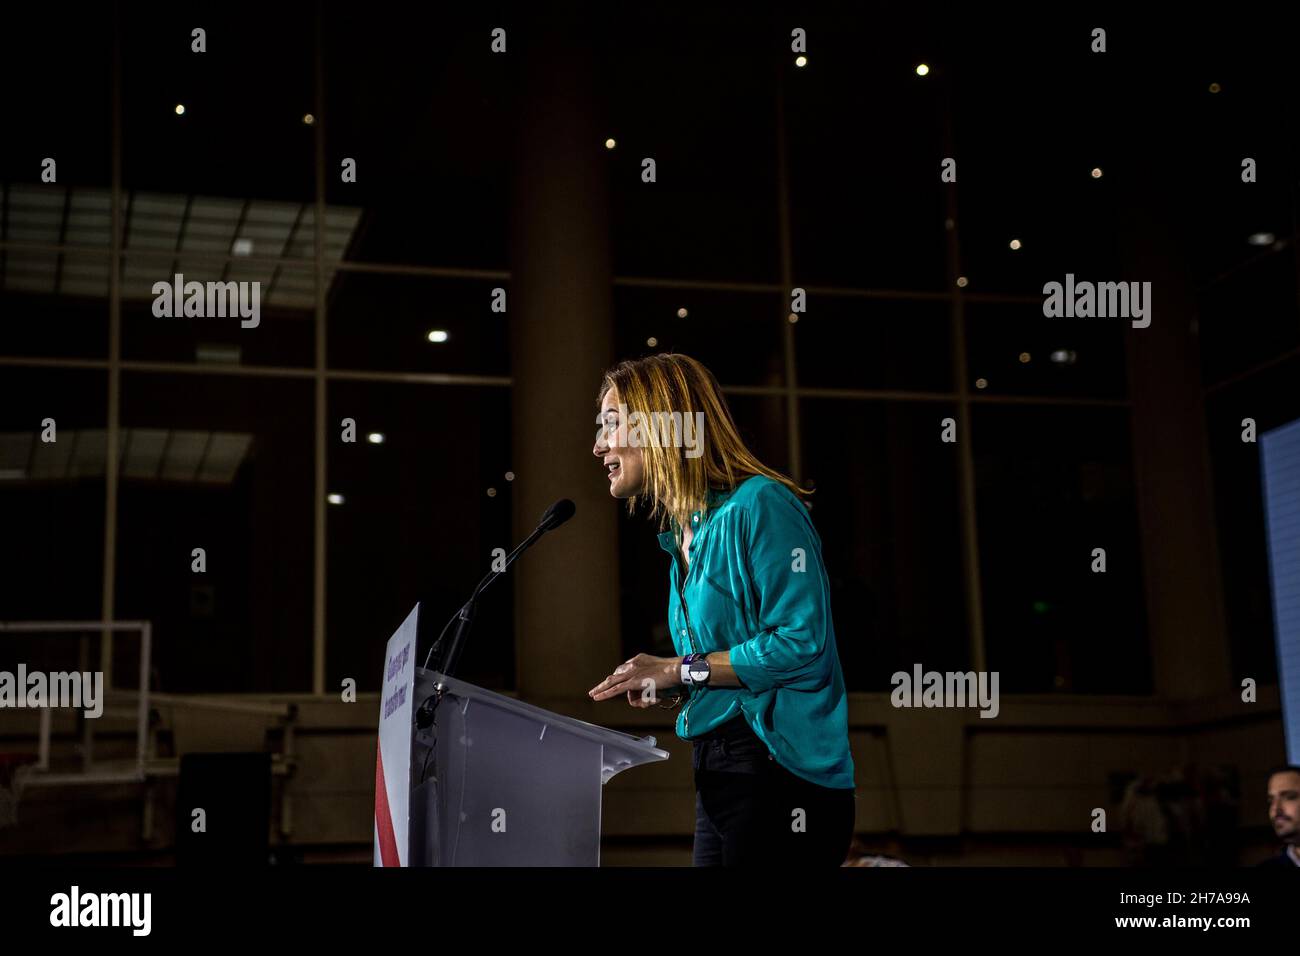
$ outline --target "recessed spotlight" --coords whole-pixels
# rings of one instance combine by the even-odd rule
[[[647,347],[654,348],[658,346],[658,341],[656,337],[650,336],[652,337],[647,338],[646,343]]]
[[[1100,167],[1094,167],[1091,171],[1091,175],[1094,179],[1102,177],[1103,173]]]
[[[1030,353],[1026,352],[1022,352],[1019,356],[1019,361],[1023,364],[1027,364],[1031,361],[1031,357]]]
[[[678,309],[676,314],[678,318],[686,318],[688,315],[688,310],[684,307]]]
[[[1019,239],[1012,239],[1009,244],[1011,250],[1019,250],[1021,247],[1021,243]]]
[[[976,380],[975,385],[977,389],[984,389],[987,387],[988,383],[986,379],[981,377]]]
[[[495,487],[489,487],[486,492],[488,497],[495,497],[497,493]]]
[[[795,324],[799,321],[799,317],[797,313],[791,312],[787,317],[788,322],[791,324]]]
[[[959,276],[956,281],[957,286],[960,288],[965,288],[968,284],[968,279],[964,276]]]
[[[800,55],[794,61],[796,66],[801,68],[807,65],[808,60],[806,56]]]
[[[506,481],[513,481],[515,477],[513,471],[507,471],[504,476]]]
[[[1221,88],[1220,84],[1216,82],[1209,83],[1209,92],[1216,94],[1220,92]]]
[[[1258,232],[1248,237],[1249,244],[1259,246],[1271,245],[1275,240],[1274,234],[1267,232]]]
[[[177,104],[174,109],[176,115],[183,115],[185,112],[185,106],[182,104]]]
[[[1053,363],[1060,364],[1074,364],[1077,359],[1077,354],[1074,350],[1062,349],[1052,351],[1050,359]]]
[[[427,335],[428,342],[437,343],[442,343],[448,341],[449,336],[448,331],[437,329],[430,331]]]
[[[336,493],[332,493],[327,496],[328,503],[332,505],[340,505],[344,503],[344,496]]]
[[[309,113],[303,116],[302,121],[304,124],[309,126],[314,124],[314,116]]]
[[[607,150],[611,150],[615,148],[617,142],[612,138],[607,138],[604,144]]]
[[[372,432],[367,435],[368,442],[372,444],[381,444],[385,441],[385,437],[383,433],[376,432]]]
[[[915,71],[918,76],[926,76],[929,72],[930,68],[926,63],[921,63],[916,66]]]

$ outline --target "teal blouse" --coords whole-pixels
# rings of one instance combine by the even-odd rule
[[[694,687],[678,713],[676,733],[691,740],[741,714],[780,764],[798,776],[827,788],[853,789],[854,767],[848,744],[846,692],[831,619],[829,585],[822,560],[821,541],[802,502],[780,482],[760,475],[749,477],[731,491],[710,491],[706,510],[694,513],[689,567],[682,582],[674,528],[659,535],[660,546],[674,556],[670,574],[669,625],[678,656],[729,650],[730,661],[744,687]]]

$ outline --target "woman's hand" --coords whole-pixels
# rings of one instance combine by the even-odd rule
[[[628,690],[626,693],[628,705],[636,708],[643,709],[655,706],[655,701],[643,699],[642,692],[635,690]]]
[[[589,696],[596,701],[606,700],[626,692],[629,704],[636,707],[650,706],[657,701],[657,691],[680,685],[680,658],[665,658],[639,654],[618,666],[613,673],[589,691]],[[644,690],[653,686],[649,700],[643,700]]]

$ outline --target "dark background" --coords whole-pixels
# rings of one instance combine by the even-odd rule
[[[1199,338],[1219,554],[1233,662],[1265,683],[1276,679],[1256,446],[1240,443],[1240,418],[1255,416],[1262,430],[1300,415],[1297,302],[1295,73],[1290,34],[1266,15],[1148,22],[1107,14],[1108,52],[1088,51],[1093,14],[1005,15],[756,4],[591,6],[601,122],[619,145],[607,153],[616,359],[667,349],[696,355],[718,374],[744,432],[764,461],[813,483],[848,688],[883,691],[891,672],[918,660],[937,669],[969,668],[957,454],[932,436],[963,390],[971,396],[978,563],[987,657],[1007,692],[1152,693],[1142,555],[1134,492],[1125,321],[1043,319],[1041,285],[1052,278],[1119,279],[1117,209],[1136,193],[1153,198],[1186,266]],[[110,596],[114,616],[154,621],[156,689],[183,692],[312,690],[313,555],[326,561],[326,688],[349,676],[375,690],[382,645],[417,596],[449,614],[511,535],[511,357],[505,319],[482,310],[485,289],[508,284],[511,178],[528,159],[513,150],[521,92],[513,59],[488,55],[488,31],[505,22],[512,51],[530,43],[529,17],[507,6],[322,7],[293,3],[165,6],[15,7],[6,12],[0,277],[0,619],[98,619]],[[621,518],[620,575],[624,649],[665,651],[665,558],[643,520]],[[262,278],[263,324],[152,318],[148,285],[177,270],[192,278]],[[503,587],[483,610],[465,673],[485,686],[514,687],[511,591]],[[788,440],[783,248],[797,284],[821,290],[793,330],[799,462]],[[126,442],[115,498],[105,494],[110,368],[121,374],[116,415]],[[330,507],[325,540],[313,532],[315,448],[324,441]],[[44,462],[36,441],[42,418],[56,418],[65,458]],[[1113,544],[1103,584],[1078,557],[1100,534]],[[792,22],[809,31],[810,63],[794,67],[787,34]],[[962,294],[966,381],[959,381],[952,304]],[[319,424],[315,321],[328,331]],[[958,194],[938,180],[940,158],[959,156]],[[338,182],[339,157],[360,156],[360,183]],[[639,157],[653,153],[660,168],[653,190],[639,180]],[[197,586],[188,554],[204,545],[211,570]],[[209,53],[189,53],[189,28],[206,26]],[[115,241],[107,212],[116,189],[125,214]],[[58,184],[39,182],[42,157],[58,158]],[[357,420],[358,444],[336,440],[341,418]],[[1257,158],[1259,182],[1241,183],[1240,159]],[[324,175],[326,221],[316,222],[317,174]],[[1072,366],[1049,361],[1062,348],[1077,353]]]

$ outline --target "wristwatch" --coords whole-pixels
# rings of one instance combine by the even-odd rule
[[[683,658],[681,666],[681,683],[688,686],[694,685],[707,686],[710,676],[710,667],[706,654],[692,653]]]

